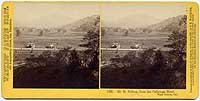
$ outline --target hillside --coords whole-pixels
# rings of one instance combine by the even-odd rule
[[[180,15],[178,16],[169,18],[159,23],[151,25],[146,28],[147,29],[154,31],[167,32],[171,32],[175,29],[179,29],[177,28],[181,25],[179,25],[181,21],[185,16],[186,18],[186,15]]]
[[[87,32],[91,27],[92,26],[94,25],[97,20],[99,20],[99,15],[92,15],[94,16],[89,16],[81,19],[70,24],[65,25],[60,29],[64,29],[69,31],[82,32]]]
[[[60,27],[54,28],[43,28],[27,27],[20,27],[16,26],[15,29],[15,36],[59,36],[68,35],[70,36],[77,35],[81,36],[88,32],[89,28],[90,30],[92,25],[93,26],[98,19],[99,21],[99,16],[97,15],[92,15],[94,16],[89,16],[78,20],[72,23],[64,25]],[[18,31],[18,35],[17,33]]]
[[[185,19],[186,17],[186,15],[181,15],[173,17],[172,17],[159,22],[158,22],[155,20],[154,24],[150,24],[149,22],[148,26],[144,27],[140,26],[141,27],[129,27],[123,28],[125,27],[120,27],[119,28],[120,24],[118,24],[118,27],[107,27],[108,26],[109,26],[107,22],[109,21],[103,21],[103,28],[105,32],[104,34],[108,34],[111,33],[111,35],[119,35],[123,36],[126,31],[128,31],[129,35],[133,35],[134,36],[139,34],[144,35],[154,35],[154,37],[156,33],[156,36],[161,36],[159,35],[160,33],[158,32],[166,33],[164,34],[169,34],[173,31],[177,29],[180,29],[180,27],[184,28],[185,27],[180,25],[180,24],[184,17]],[[137,24],[138,26],[146,23],[151,19],[153,18],[148,18],[146,22],[142,22],[144,23],[138,21],[138,23],[134,23],[132,24]],[[127,19],[127,21],[130,21],[129,23],[133,22],[131,21]],[[116,24],[114,23],[113,23],[113,26]],[[119,22],[120,21],[116,22],[117,23],[119,23]],[[153,23],[152,21],[151,23]]]
[[[161,22],[161,20],[152,16],[145,14],[133,14],[131,15],[125,16],[120,18],[116,20],[109,21],[105,20],[102,16],[103,20],[103,26],[106,27],[114,27],[129,28],[137,28],[146,27],[150,25],[158,23],[160,20]]]

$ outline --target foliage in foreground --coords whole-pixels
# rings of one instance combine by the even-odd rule
[[[185,88],[185,69],[179,69],[181,68],[185,68],[185,61],[180,62],[178,63],[176,62],[172,63],[171,60],[176,61],[171,57],[174,57],[167,52],[161,52],[160,50],[154,51],[153,49],[149,49],[145,51],[141,53],[140,52],[138,57],[135,52],[130,52],[126,55],[122,57],[117,57],[110,59],[112,60],[112,64],[107,66],[102,69],[101,76],[101,82],[102,87],[109,88],[132,88],[157,89],[176,88]]]
[[[109,88],[133,88],[160,89],[164,89],[168,88],[173,89],[185,89],[186,87],[186,31],[186,14],[181,20],[177,29],[174,29],[168,39],[168,41],[171,43],[164,46],[172,49],[171,50],[167,52],[163,52],[159,50],[148,49],[143,52],[136,54],[136,52],[130,52],[124,56],[120,58],[117,54],[116,57],[111,59],[112,63],[112,64],[107,66],[102,69],[101,74],[101,82],[102,87]]]
[[[81,60],[79,54],[81,54],[84,52],[78,52],[74,50],[65,49],[58,52],[51,53],[53,52],[49,51],[44,51],[41,55],[37,56],[32,55],[31,57],[26,59],[26,65],[25,65],[14,70],[14,87],[23,87],[21,88],[31,87],[36,88],[34,87],[42,88],[46,88],[51,87],[60,88],[67,87],[71,88],[75,87],[80,88],[91,88],[98,87],[98,83],[96,79],[97,78],[95,75],[95,70],[91,69],[88,69],[82,65]]]

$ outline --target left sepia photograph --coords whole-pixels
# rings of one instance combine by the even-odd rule
[[[13,88],[86,88],[93,89],[99,87],[99,25],[100,21],[99,10],[99,5],[92,3],[72,3],[68,2],[64,3],[53,3],[39,2],[33,3],[16,2],[14,5],[14,55],[13,78]]]

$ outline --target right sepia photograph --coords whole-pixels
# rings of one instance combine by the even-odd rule
[[[101,24],[102,29],[101,34],[101,88],[122,88],[145,89],[186,89],[186,37],[187,29],[186,31],[187,23],[187,10],[186,12],[187,5],[183,4],[156,4],[147,3],[149,4],[141,3],[106,3],[102,5],[101,20]]]

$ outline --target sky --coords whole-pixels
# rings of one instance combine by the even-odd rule
[[[14,22],[15,26],[34,27],[45,28],[52,27],[50,28],[62,26],[73,22],[77,20],[85,17],[99,14],[99,7],[97,4],[89,3],[54,3],[25,3],[21,2],[20,4],[19,2],[14,4]]]
[[[140,27],[147,23],[148,24],[157,23],[168,18],[173,17],[180,15],[186,14],[186,7],[188,7],[184,4],[149,4],[133,3],[135,4],[127,3],[120,4],[118,3],[108,3],[102,5],[102,17],[103,21],[106,21],[116,25],[119,24],[119,26],[125,26],[126,23],[128,27],[128,24],[134,24],[133,22],[135,22],[135,25],[136,27]],[[130,25],[132,26],[134,25]]]
[[[14,22],[15,26],[30,27],[49,28],[60,27],[64,25],[69,24],[75,21],[88,16],[97,15],[101,14],[102,20],[103,21],[107,22],[107,25],[122,27],[140,27],[145,25],[149,25],[160,22],[161,21],[174,16],[186,14],[186,5],[184,4],[152,4],[130,3],[103,3],[100,11],[98,3],[62,3],[64,2],[56,3],[37,3],[19,2],[14,4]]]

